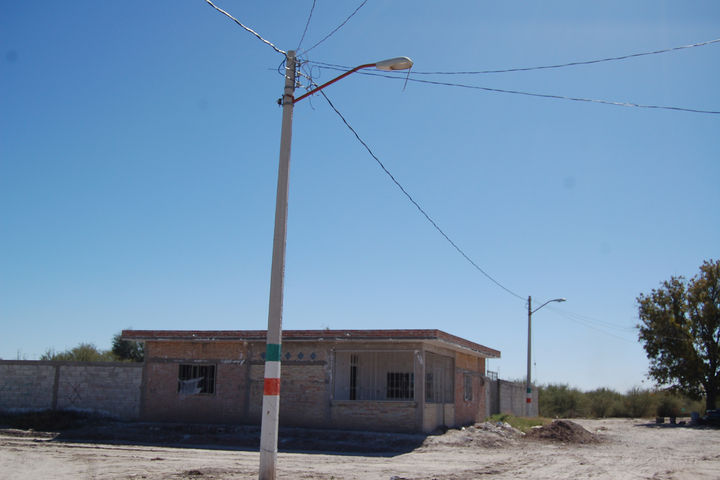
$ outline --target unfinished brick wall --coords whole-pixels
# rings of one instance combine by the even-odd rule
[[[8,411],[19,410],[40,410],[49,409],[86,411],[126,420],[138,419],[141,395],[142,364],[106,362],[55,362],[33,361],[0,361],[0,409]]]
[[[146,342],[145,381],[143,386],[144,400],[141,415],[143,419],[155,421],[182,421],[202,423],[243,422],[247,420],[248,399],[247,386],[249,364],[247,359],[250,355],[248,344],[244,342],[215,341],[217,342]],[[211,365],[215,367],[215,384],[213,393],[189,395],[181,394],[178,390],[179,369],[181,365]]]
[[[459,425],[470,424],[482,421],[485,416],[485,383],[483,378],[485,371],[485,359],[459,353],[456,353],[455,360],[455,425]],[[465,386],[466,376],[471,383],[472,399],[468,401],[465,400]]]

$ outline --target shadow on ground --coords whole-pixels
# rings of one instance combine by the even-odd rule
[[[90,443],[124,445],[161,446],[168,447],[259,451],[260,427],[249,425],[186,424],[170,423],[119,422],[75,412],[36,412],[10,415],[0,415],[0,431],[6,435],[41,436],[53,442]],[[422,445],[428,435],[294,428],[280,428],[278,451],[332,454],[342,455],[346,454],[390,457],[410,452]]]

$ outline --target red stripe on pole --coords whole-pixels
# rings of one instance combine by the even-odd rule
[[[527,398],[526,401],[526,403],[532,403],[532,399],[531,398]]]
[[[264,395],[279,395],[280,391],[280,378],[264,378]]]

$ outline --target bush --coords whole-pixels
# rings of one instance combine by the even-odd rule
[[[602,418],[621,415],[623,407],[623,396],[617,392],[607,388],[600,388],[586,393],[589,412],[593,417]]]
[[[586,416],[588,412],[586,399],[584,394],[580,391],[567,385],[553,384],[538,388],[539,406],[539,410],[540,416],[558,418],[570,418]]]
[[[635,418],[650,417],[654,416],[656,408],[656,402],[651,391],[641,389],[637,387],[634,387],[625,394],[625,402],[624,400],[625,409],[622,416],[627,416]]]

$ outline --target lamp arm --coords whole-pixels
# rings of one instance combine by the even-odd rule
[[[356,72],[361,69],[375,67],[376,63],[366,64],[358,66],[325,83],[306,93],[294,99],[292,103],[296,103],[301,100],[319,91],[343,78],[351,74]]]
[[[553,302],[562,302],[566,300],[564,299],[551,299],[553,300],[549,300],[538,307],[536,309],[532,310],[531,314],[534,313],[545,306],[546,305]]]

